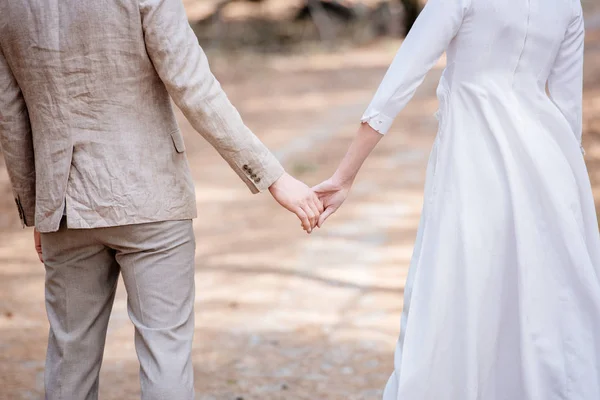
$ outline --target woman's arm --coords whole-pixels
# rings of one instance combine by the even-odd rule
[[[326,181],[314,187],[313,190],[318,196],[323,204],[324,212],[320,215],[317,226],[321,227],[325,220],[339,208],[346,198],[357,174],[366,159],[383,136],[367,124],[361,124],[354,139],[336,171],[332,177]]]
[[[321,227],[324,221],[339,208],[344,201],[359,170],[365,160],[384,134],[389,130],[396,115],[405,107],[428,72],[446,49],[459,30],[470,9],[471,0],[429,0],[399,50],[362,119],[362,124],[346,155],[334,175],[329,179],[313,189],[322,201],[325,210],[319,217],[318,226]]]
[[[555,62],[548,80],[548,88],[551,99],[569,123],[575,138],[581,146],[582,134],[582,114],[583,80],[584,38],[585,38],[584,21],[582,13],[581,4],[577,2],[574,16],[565,34],[565,37],[556,58]]]
[[[361,124],[346,154],[342,160],[338,168],[332,178],[341,184],[352,184],[362,165],[383,136],[367,124]]]
[[[369,106],[362,117],[362,122],[366,122],[378,132],[384,134],[389,130],[395,117],[402,111],[424,79],[426,75],[439,59],[458,32],[470,10],[472,0],[429,0],[413,26],[397,53]]]

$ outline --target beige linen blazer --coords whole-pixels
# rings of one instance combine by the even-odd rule
[[[170,96],[181,109],[192,125],[221,155],[254,193],[264,190],[282,175],[283,168],[273,155],[244,124],[211,72],[206,57],[188,23],[182,0],[0,0],[0,142],[22,222],[27,226],[36,225],[41,232],[55,232],[65,211],[69,228],[92,228],[191,218],[196,216],[195,191],[185,153],[184,142],[173,112]]]

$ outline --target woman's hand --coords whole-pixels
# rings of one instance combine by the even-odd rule
[[[40,262],[44,263],[43,259],[41,241],[41,237],[40,232],[36,229],[34,229],[34,240],[35,248],[39,258]]]
[[[352,185],[352,180],[341,181],[334,176],[331,178],[312,188],[315,193],[323,204],[324,210],[321,214],[318,220],[317,226],[321,228],[326,219],[336,211],[342,204],[345,200],[349,192]]]

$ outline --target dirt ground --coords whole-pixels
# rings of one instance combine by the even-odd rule
[[[324,228],[309,236],[302,232],[294,216],[279,208],[267,193],[253,196],[206,142],[177,114],[186,136],[187,151],[196,182],[199,214],[194,226],[198,242],[196,276],[196,332],[193,354],[198,400],[305,399],[378,400],[392,368],[394,346],[398,335],[404,283],[420,213],[425,166],[437,126],[433,114],[437,107],[434,89],[444,64],[442,59],[363,168],[349,200]],[[344,152],[362,114],[400,42],[383,40],[369,46],[332,53],[314,52],[282,56],[241,53],[234,56],[211,55],[213,69],[247,123],[275,153],[289,171],[312,186],[330,175]],[[44,306],[44,268],[36,259],[30,230],[20,230],[5,171],[0,173],[0,385],[0,400],[42,399],[47,324]],[[139,399],[138,365],[133,345],[133,329],[127,315],[125,290],[120,285],[111,319],[101,377],[101,398],[106,400]],[[589,2],[585,101],[586,157],[595,189],[600,190],[600,10],[594,12]]]

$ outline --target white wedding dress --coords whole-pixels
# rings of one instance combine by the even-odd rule
[[[400,337],[395,356],[395,369],[385,389],[384,400],[600,400],[600,239],[591,187],[581,150],[582,116],[583,17],[579,0],[430,0],[402,46],[362,120],[384,134],[443,52],[447,50],[447,66],[439,84],[439,129],[428,164],[423,211],[406,287]]]

